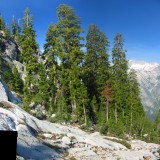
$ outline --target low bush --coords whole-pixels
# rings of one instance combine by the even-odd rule
[[[106,139],[114,142],[119,143],[125,146],[126,148],[131,149],[131,146],[127,141],[118,139],[114,139],[106,138]]]

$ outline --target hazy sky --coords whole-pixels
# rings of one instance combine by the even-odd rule
[[[127,59],[144,60],[150,62],[160,62],[160,0],[1,0],[0,5],[0,11],[4,18],[7,23],[10,23],[13,15],[18,19],[22,17],[25,8],[28,6],[34,16],[34,28],[37,34],[37,40],[42,50],[45,41],[45,37],[48,26],[51,22],[56,23],[57,20],[56,15],[56,8],[61,4],[67,4],[71,6],[75,9],[76,13],[81,19],[82,28],[86,32],[83,34],[85,37],[89,24],[95,24],[104,32],[105,32],[110,42],[110,48],[112,47],[114,35],[118,32],[122,33],[125,40],[125,49],[127,49]]]

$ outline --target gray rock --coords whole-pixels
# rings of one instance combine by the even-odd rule
[[[5,100],[7,101],[8,99],[6,88],[4,84],[5,83],[2,83],[1,79],[0,81],[0,99]]]
[[[62,138],[62,143],[68,145],[72,144],[71,143],[71,139],[69,137],[65,136]]]
[[[19,52],[18,47],[16,44],[10,41],[7,41],[5,42],[6,46],[5,54],[10,58],[13,60],[16,60],[18,56],[19,53],[17,52]]]
[[[69,148],[69,153],[74,157],[79,160],[83,159],[90,160],[100,160],[100,158],[96,153],[91,150],[90,150],[87,148],[71,148],[70,150]]]
[[[26,160],[22,157],[17,155],[16,158],[16,160]]]

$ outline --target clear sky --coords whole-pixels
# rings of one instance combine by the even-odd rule
[[[110,42],[110,49],[113,44],[113,39],[116,33],[121,32],[125,40],[125,48],[127,51],[127,58],[129,59],[142,60],[150,62],[160,62],[160,0],[1,0],[0,5],[0,11],[4,18],[7,23],[11,22],[12,16],[13,14],[17,19],[22,17],[25,8],[28,7],[31,11],[34,16],[34,28],[37,34],[37,40],[42,50],[45,41],[45,37],[48,26],[51,22],[56,23],[57,20],[56,15],[56,8],[61,4],[67,4],[71,6],[75,9],[76,13],[81,19],[82,28],[86,32],[83,34],[85,37],[89,24],[95,24],[104,32],[105,32]]]

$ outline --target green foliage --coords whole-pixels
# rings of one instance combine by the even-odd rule
[[[22,94],[23,92],[23,82],[18,71],[16,67],[14,67],[13,70],[13,78],[14,82],[13,89],[14,91],[19,93]]]
[[[2,76],[2,78],[5,82],[11,91],[12,89],[13,91],[14,81],[14,77],[13,79],[14,76],[11,69],[9,65],[5,65],[5,71]]]
[[[45,51],[44,52],[44,56],[46,60],[46,64],[45,64],[48,74],[49,79],[49,83],[51,87],[50,102],[54,112],[57,111],[62,113],[71,113],[76,114],[78,118],[82,115],[82,108],[86,109],[87,93],[83,92],[85,95],[82,96],[82,90],[86,88],[83,86],[83,82],[81,82],[81,66],[83,59],[83,54],[84,54],[81,50],[82,45],[80,41],[84,39],[79,35],[83,32],[80,26],[80,21],[78,15],[77,17],[74,11],[70,6],[64,4],[57,7],[57,13],[58,21],[55,25],[51,24],[48,29],[46,37],[46,43],[44,46]],[[83,104],[82,102],[83,99]]]
[[[59,69],[58,71],[57,53],[58,55],[56,48],[55,49],[56,33],[56,27],[51,23],[48,29],[46,36],[46,42],[44,46],[44,53],[43,57],[45,58],[45,70],[46,74],[48,77],[47,81],[49,86],[48,97],[50,104],[50,112],[52,109],[52,112],[56,112],[57,110],[56,104],[55,104],[59,98],[60,94],[59,96],[60,91],[57,92],[58,80],[59,80],[58,73]]]
[[[13,108],[12,107],[9,103],[1,101],[0,103],[0,107],[7,109]]]
[[[15,39],[18,44],[20,44],[20,35],[21,29],[19,25],[16,21],[14,17],[12,18],[11,29],[12,37]]]
[[[9,40],[13,40],[11,36],[10,27],[10,25],[7,25],[4,30],[5,38]]]
[[[104,33],[100,31],[98,27],[92,24],[89,27],[86,39],[87,39],[86,47],[87,51],[84,58],[85,60],[83,68],[84,68],[84,81],[87,88],[88,93],[90,100],[90,107],[91,105],[90,111],[92,112],[90,117],[92,120],[94,124],[97,119],[98,121],[98,117],[96,116],[99,111],[100,106],[104,106],[104,101],[102,92],[109,77],[108,69],[109,67],[109,63],[107,50],[108,44],[109,43],[107,38],[105,34]]]
[[[38,89],[39,91],[37,95],[39,98],[39,102],[40,104],[45,106],[47,108],[49,107],[47,106],[49,101],[49,89],[50,87],[48,82],[47,75],[46,75],[43,63],[40,63],[39,66],[39,74]]]
[[[112,66],[109,61],[108,49],[109,43],[107,37],[96,25],[92,24],[89,26],[86,38],[86,52],[82,52],[82,47],[84,47],[82,34],[83,32],[80,19],[76,14],[73,8],[62,3],[56,10],[58,20],[57,23],[49,25],[46,35],[46,42],[44,45],[44,54],[40,56],[38,45],[36,41],[36,33],[33,27],[33,16],[28,8],[24,11],[24,15],[22,19],[22,32],[14,17],[12,21],[11,29],[12,37],[10,33],[10,27],[5,25],[2,15],[0,18],[0,28],[4,33],[6,40],[12,39],[21,47],[20,60],[25,66],[25,82],[23,83],[16,67],[11,69],[0,56],[0,74],[11,90],[23,95],[23,107],[30,113],[30,107],[36,107],[37,105],[44,106],[50,115],[55,113],[55,118],[48,118],[54,122],[67,122],[83,124],[84,128],[95,126],[96,130],[104,134],[110,133],[112,135],[123,137],[124,134],[128,134],[135,137],[138,137],[147,141],[158,141],[157,138],[160,131],[159,127],[160,119],[159,113],[156,120],[156,124],[153,124],[146,118],[140,96],[140,91],[135,72],[132,70],[128,71],[128,62],[126,58],[126,52],[123,48],[124,42],[122,35],[120,33],[116,34],[112,51]],[[0,40],[0,55],[2,55],[6,48],[1,35]],[[38,117],[43,118],[42,113],[36,113]],[[129,148],[125,142],[119,142],[124,144]],[[148,135],[146,137],[142,136],[146,134]]]
[[[32,27],[33,25],[33,21],[32,16],[28,8],[27,8],[24,13],[24,17],[22,18],[23,28],[20,43],[22,51],[20,55],[20,61],[26,65],[26,74],[24,86],[24,94],[23,107],[25,108],[29,108],[28,104],[29,105],[38,92],[38,68],[39,66],[37,58],[38,56],[38,45],[36,41],[36,36],[35,32]]]
[[[1,14],[0,15],[0,30],[4,31],[5,29],[5,23],[3,18]]]
[[[128,141],[117,139],[113,139],[107,138],[105,139],[110,140],[114,142],[119,143],[125,146],[126,148],[131,149],[132,148],[130,144],[131,143],[126,142]]]
[[[20,34],[20,30],[21,30],[19,26],[14,17],[13,17],[11,26],[12,28],[12,35],[14,36],[18,36]]]
[[[24,31],[26,27],[27,29],[28,27],[32,28],[33,24],[33,17],[29,9],[30,8],[26,8],[24,12],[24,15],[22,19],[22,26]]]
[[[160,111],[159,111],[156,118],[156,126],[157,130],[159,130],[160,132]]]
[[[108,129],[108,125],[109,124],[106,123],[102,124],[102,125],[100,129],[100,133],[105,135],[106,133],[107,135]]]
[[[64,113],[59,112],[59,114],[58,112],[54,118],[49,118],[50,121],[54,123],[58,122],[61,123],[66,122],[70,122],[71,116],[70,114],[63,112]]]

